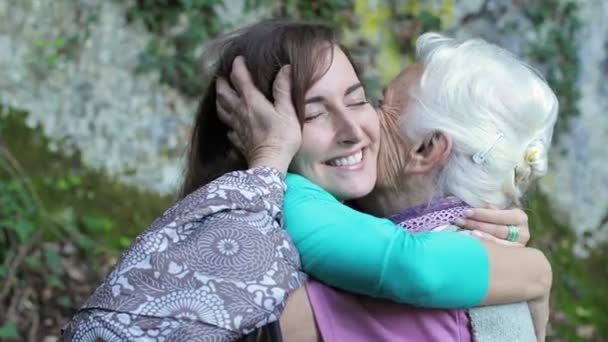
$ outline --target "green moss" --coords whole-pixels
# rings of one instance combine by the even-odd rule
[[[59,225],[61,233],[71,233],[84,238],[89,237],[94,243],[95,248],[119,251],[129,244],[131,239],[137,235],[171,204],[172,198],[139,190],[132,186],[127,186],[112,178],[84,166],[80,161],[79,156],[66,157],[60,153],[52,152],[48,149],[49,142],[39,128],[31,129],[24,124],[26,113],[11,110],[7,116],[0,118],[0,137],[12,155],[18,162],[22,169],[20,177],[28,178],[48,215],[38,220],[39,227],[35,228],[43,230],[46,238],[62,238],[61,234],[51,227]],[[11,176],[4,171],[0,171],[0,181],[10,181]]]
[[[587,340],[577,336],[576,327],[591,325],[598,336],[608,336],[608,271],[608,250],[606,245],[598,247],[592,250],[589,258],[578,258],[573,255],[573,248],[576,238],[572,229],[560,223],[551,210],[546,197],[539,193],[535,193],[528,201],[528,210],[533,241],[532,245],[537,247],[544,251],[552,264],[554,277],[552,296],[552,312],[554,316],[552,323],[554,337],[561,337],[568,341],[579,341]],[[559,313],[565,314],[565,319],[558,319]]]

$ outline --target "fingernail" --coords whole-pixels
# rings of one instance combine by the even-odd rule
[[[474,212],[472,209],[467,209],[465,210],[464,210],[463,214],[466,218],[467,217],[473,216]]]
[[[461,218],[457,218],[454,220],[454,224],[459,226],[463,226],[465,224],[465,220]]]
[[[472,235],[477,238],[481,240],[482,238],[483,240],[483,234],[479,233],[481,232],[476,231],[472,231],[471,234]]]

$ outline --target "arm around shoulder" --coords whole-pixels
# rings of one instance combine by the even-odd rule
[[[303,267],[307,273],[325,283],[351,292],[429,307],[463,307],[478,304],[487,294],[489,268],[486,250],[477,239],[457,233],[445,232],[412,234],[388,220],[361,213],[339,202],[325,191],[299,176],[295,178],[288,176],[287,180],[289,188],[286,195],[284,208],[285,212],[286,227],[300,253]]]
[[[129,340],[137,337],[128,335],[133,331],[150,331],[163,327],[168,332],[193,333],[205,330],[209,336],[236,336],[247,333],[253,328],[276,320],[284,306],[287,293],[303,285],[305,277],[301,271],[297,251],[282,226],[282,203],[285,186],[282,175],[271,168],[254,168],[248,170],[228,173],[189,195],[167,211],[133,242],[112,271],[67,327],[67,336],[76,336],[95,327],[100,334],[109,333],[108,328]],[[198,319],[185,321],[174,315],[184,309],[197,315]],[[212,315],[208,313],[209,304],[215,308]]]

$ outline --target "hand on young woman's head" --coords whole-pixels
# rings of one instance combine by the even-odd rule
[[[301,139],[301,130],[291,98],[290,69],[288,65],[282,67],[275,79],[273,86],[274,103],[270,102],[255,86],[241,56],[234,59],[230,80],[235,89],[223,78],[217,78],[216,85],[217,100],[216,105],[220,119],[232,129],[227,135],[231,142],[245,157],[250,167],[261,166],[271,166],[285,173],[291,160],[300,147]]]

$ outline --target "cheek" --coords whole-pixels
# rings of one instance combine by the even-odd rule
[[[367,133],[371,141],[376,144],[379,144],[381,132],[380,127],[380,123],[378,115],[375,109],[371,108],[367,113],[366,111],[365,120],[365,125]]]
[[[293,158],[290,168],[293,172],[299,172],[297,173],[305,172],[313,167],[324,160],[324,148],[327,144],[326,134],[319,130],[314,129],[314,127],[304,127],[302,134],[302,142],[300,148]]]

